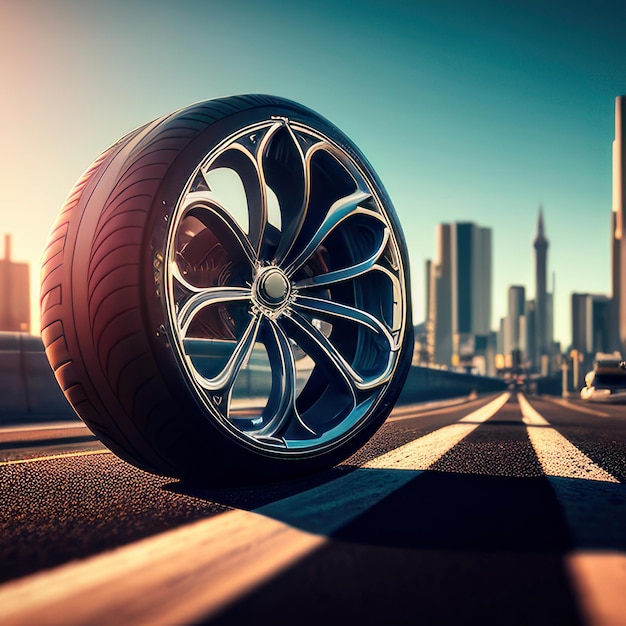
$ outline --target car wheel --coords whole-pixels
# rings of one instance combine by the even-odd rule
[[[277,479],[330,466],[350,456],[371,437],[389,414],[404,384],[414,350],[407,248],[393,206],[375,172],[354,144],[330,122],[304,106],[278,97],[248,95],[205,101],[167,115],[129,134],[106,151],[76,184],[52,229],[42,264],[42,339],[57,380],[78,415],[112,451],[140,468],[163,475],[215,483],[237,483]]]

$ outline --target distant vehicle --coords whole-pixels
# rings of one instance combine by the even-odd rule
[[[582,400],[588,401],[618,403],[626,403],[626,361],[618,359],[604,359],[596,361],[594,365],[594,369],[585,375],[585,385],[580,393]]]

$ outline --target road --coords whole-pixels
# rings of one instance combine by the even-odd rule
[[[0,624],[215,624],[416,624],[573,625],[612,626],[626,624],[626,405],[601,405],[526,396],[513,392],[435,405],[399,406],[369,444],[340,466],[313,476],[264,486],[230,489],[189,485],[136,470],[105,450],[79,422],[0,428],[1,516]]]

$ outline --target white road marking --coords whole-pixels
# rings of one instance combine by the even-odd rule
[[[546,396],[541,399],[563,406],[568,409],[593,415],[600,417],[606,418],[611,417],[608,413],[592,409],[586,406],[582,406],[577,403],[569,402],[561,398]]]
[[[582,610],[585,616],[585,623],[589,626],[626,626],[626,602],[624,598],[624,593],[626,589],[626,558],[623,554],[611,552],[599,553],[578,551],[567,558],[567,568],[576,588]]]
[[[626,626],[626,555],[610,546],[623,545],[623,521],[626,517],[626,487],[613,476],[601,468],[559,433],[534,409],[523,395],[518,394],[518,399],[531,442],[565,516],[569,531],[575,546],[579,546],[565,557],[565,564],[587,626]],[[592,550],[586,547],[604,541],[608,548]]]
[[[169,531],[85,560],[72,563],[4,585],[0,589],[0,622],[14,626],[89,624],[142,624],[167,625],[189,623],[205,615],[206,611],[218,609],[323,543],[325,538],[296,530],[275,520],[242,510],[236,510]]]
[[[475,429],[479,425],[497,413],[506,403],[510,397],[510,392],[505,392],[487,404],[468,414],[457,422],[434,431],[389,453],[375,459],[361,466],[365,468],[372,467],[391,469],[425,470]]]
[[[106,449],[106,450],[79,451],[65,454],[60,454],[41,456],[32,458],[11,460],[0,462],[0,467],[6,466],[26,464],[36,462],[66,458],[92,455],[99,454],[113,454],[110,450]]]
[[[626,556],[622,550],[624,545],[624,530],[623,523],[626,518],[626,485],[603,482],[576,481],[552,478],[550,482],[563,509],[574,544],[577,548],[567,555],[565,563],[587,626],[626,626]]]
[[[530,440],[544,471],[547,476],[555,476],[612,482],[619,482],[616,478],[601,468],[553,428],[531,405],[522,393],[518,393],[517,397]]]
[[[451,411],[457,408],[461,405],[472,401],[476,399],[475,397],[465,396],[466,397],[456,398],[444,401],[437,401],[407,405],[398,405],[392,411],[386,421],[394,421],[398,420],[409,419],[416,416],[416,414],[427,412],[430,413],[438,413],[446,411]]]
[[[7,583],[0,587],[0,622],[14,626],[40,624],[71,626],[88,623],[109,624],[144,624],[168,626],[193,622],[213,614],[263,581],[314,551],[328,541],[325,534],[346,524],[418,475],[505,404],[510,394],[506,393],[461,420],[372,460],[346,476],[308,491],[252,511],[235,510],[172,530],[111,551]]]
[[[433,464],[482,423],[496,413],[510,397],[510,393],[504,393],[486,405],[469,414],[458,422],[441,428],[367,462],[346,476],[321,486],[265,506],[256,511],[311,532],[326,534],[332,532],[364,512],[388,495],[414,478]]]

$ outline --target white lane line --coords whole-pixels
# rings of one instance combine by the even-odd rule
[[[460,405],[466,404],[477,399],[471,396],[465,396],[444,401],[437,401],[421,403],[417,403],[409,405],[399,405],[394,408],[387,420],[388,421],[393,421],[412,418],[419,414],[427,412],[430,413],[450,412],[455,409],[458,409]]]
[[[566,556],[565,564],[587,626],[626,626],[626,555],[623,550],[624,544],[624,521],[626,517],[626,485],[604,482],[574,481],[551,477],[550,482],[564,513],[575,548]]]
[[[372,467],[392,469],[403,469],[422,470],[426,469],[469,434],[479,425],[497,413],[506,403],[510,397],[510,392],[505,392],[490,402],[465,416],[457,422],[434,431],[389,453],[375,459],[361,466],[365,468]]]
[[[215,611],[325,542],[323,537],[301,532],[277,521],[247,511],[237,510],[191,524],[82,561],[71,563],[0,587],[0,622],[14,626],[106,624],[140,624],[169,625],[195,622],[208,611]]]
[[[36,457],[25,459],[20,459],[4,461],[0,462],[0,467],[6,466],[26,464],[36,462],[66,458],[92,455],[99,454],[113,454],[109,449],[104,450],[80,451],[64,454],[59,454]]]
[[[531,442],[564,514],[569,531],[575,546],[579,546],[566,555],[565,564],[587,626],[626,626],[626,554],[609,547],[623,545],[623,523],[626,518],[626,488],[613,476],[601,468],[555,430],[549,424],[530,404],[523,395],[518,394],[518,399]],[[610,548],[594,550],[587,547],[604,543]]]
[[[626,601],[623,596],[626,588],[626,558],[623,554],[610,552],[604,553],[584,552],[580,551],[573,554],[567,559],[567,568],[571,578],[575,585],[587,626],[626,626]]]
[[[414,478],[433,464],[482,423],[494,415],[506,403],[511,395],[507,392],[453,424],[441,428],[367,462],[348,475],[316,488],[262,507],[257,512],[311,532],[326,534],[332,532],[364,512],[388,495]]]
[[[45,430],[61,430],[77,428],[88,430],[86,425],[82,422],[72,421],[64,421],[62,422],[51,422],[47,423],[43,422],[39,422],[27,425],[22,425],[4,426],[0,427],[0,434],[19,432],[25,432]]]
[[[578,403],[570,402],[561,398],[557,398],[549,396],[543,396],[542,399],[565,407],[570,410],[572,410],[597,416],[606,418],[611,417],[609,413],[604,412],[592,409],[586,406],[582,406]]]
[[[108,624],[144,624],[169,626],[194,622],[213,614],[273,575],[306,556],[329,540],[324,534],[344,525],[411,480],[502,407],[509,397],[508,392],[462,419],[462,423],[450,425],[374,459],[346,476],[311,490],[252,511],[235,510],[187,525],[93,557],[29,576],[0,586],[0,622],[14,626],[49,625],[69,626],[89,623]]]
[[[612,482],[619,482],[616,478],[601,468],[553,428],[531,405],[522,393],[518,393],[517,397],[530,440],[544,471],[547,476],[555,476]]]
[[[549,480],[563,511],[575,549],[565,556],[565,565],[587,626],[626,626],[626,554],[624,554],[626,509],[626,485],[619,483],[567,479],[553,477]]]

